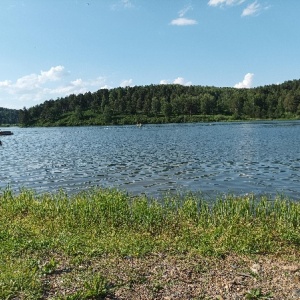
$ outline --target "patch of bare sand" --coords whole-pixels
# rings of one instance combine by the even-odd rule
[[[300,267],[299,254],[284,256],[270,255],[266,256],[260,255],[253,256],[229,255],[223,258],[218,258],[177,255],[155,254],[141,258],[128,257],[124,258],[104,257],[85,262],[75,267],[69,266],[65,263],[64,267],[69,272],[57,272],[46,277],[48,290],[43,299],[50,299],[58,295],[69,295],[81,289],[85,277],[101,275],[109,282],[109,290],[104,299],[139,299],[143,300],[154,299],[174,300],[179,299],[231,299],[270,299],[287,300],[300,299]],[[71,286],[63,286],[66,281],[72,282]]]

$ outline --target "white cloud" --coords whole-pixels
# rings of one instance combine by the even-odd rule
[[[269,6],[265,6],[263,7],[257,0],[245,7],[241,15],[243,17],[248,16],[257,15],[260,11],[269,9],[271,7]],[[247,0],[209,0],[208,5],[211,6],[221,6],[219,7],[228,6],[239,5],[245,2]]]
[[[179,17],[183,17],[188,11],[193,9],[191,5],[189,5],[187,6],[181,10],[179,12]]]
[[[102,88],[106,88],[109,86],[105,85],[106,79],[105,77],[98,77],[97,79],[93,80],[87,80],[85,81],[80,78],[77,79],[70,82],[66,84],[52,89],[50,88],[45,88],[44,90],[44,94],[59,95],[64,95],[74,94],[85,93],[92,90],[95,86],[97,90]]]
[[[131,86],[133,82],[133,80],[131,79],[127,79],[129,80],[124,80],[120,83],[120,87],[124,87]]]
[[[232,5],[237,5],[241,4],[246,1],[244,0],[210,0],[208,3],[209,6],[215,6]]]
[[[260,4],[256,1],[251,4],[250,4],[243,10],[242,15],[243,17],[246,16],[256,15],[262,8]]]
[[[188,11],[193,9],[191,5],[190,5],[188,6],[187,6],[178,12],[179,16],[179,18],[177,18],[171,21],[170,23],[171,25],[182,26],[195,25],[199,23],[196,20],[190,19],[184,17],[185,15]]]
[[[169,84],[169,81],[167,80],[162,80],[161,79],[160,84]]]
[[[41,73],[38,77],[39,82],[43,83],[49,81],[54,81],[58,80],[63,77],[63,76],[67,74],[64,70],[64,67],[60,65],[59,66],[53,67],[52,67],[47,71],[41,71]]]
[[[77,79],[73,81],[71,81],[71,83],[72,85],[77,86],[83,86],[84,85],[82,79]]]
[[[10,85],[13,91],[19,90],[19,92],[27,91],[28,90],[32,90],[36,88],[38,88],[39,84],[38,75],[36,74],[31,74],[22,77],[18,79],[17,80],[15,84]]]
[[[160,80],[160,84],[170,84],[172,82],[174,84],[178,84],[187,86],[192,85],[192,82],[188,81],[186,81],[183,77],[179,77],[173,80],[174,81],[166,80],[167,79]]]
[[[100,89],[112,89],[112,87],[106,84],[102,86],[101,85]]]
[[[243,81],[238,83],[233,86],[236,88],[250,88],[252,87],[253,77],[254,79],[254,74],[252,73],[247,73],[244,77]]]
[[[0,89],[2,87],[6,87],[10,86],[11,82],[12,81],[6,80],[1,82],[0,83]]]
[[[170,24],[172,25],[183,26],[192,25],[196,25],[198,22],[196,20],[184,18],[179,18],[172,20]]]
[[[179,77],[175,79],[173,83],[176,84],[185,85],[187,86],[192,84],[192,82],[187,82],[183,77]]]
[[[10,83],[12,82],[5,80],[10,84],[6,85],[10,88],[10,93],[14,94],[15,92],[21,93],[23,92],[32,90],[37,89],[43,85],[44,84],[50,81],[56,81],[68,74],[68,73],[64,71],[64,67],[62,66],[55,66],[57,67],[52,67],[47,71],[41,71],[39,75],[34,73],[29,75],[26,75],[18,79],[17,79],[15,83]]]
[[[63,66],[55,66],[46,71],[42,71],[38,74],[35,73],[18,78],[15,82],[8,80],[0,81],[0,107],[14,108],[17,109],[23,107],[23,106],[30,107],[47,100],[66,96],[70,94],[75,94],[84,93],[90,91],[92,92],[102,88],[111,88],[106,84],[107,79],[104,77],[100,77],[90,80],[84,80],[80,78],[70,81],[66,81],[68,73]]]

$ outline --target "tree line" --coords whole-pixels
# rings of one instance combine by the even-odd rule
[[[18,124],[19,122],[19,111],[14,109],[1,108],[0,106],[0,125],[3,126],[15,124]]]
[[[194,86],[184,86],[175,84],[139,86],[109,89],[101,89],[93,93],[89,92],[77,95],[72,94],[62,98],[48,100],[41,104],[29,108],[25,108],[19,111],[19,121],[21,126],[59,126],[129,124],[146,123],[190,122],[207,121],[259,119],[300,118],[300,80],[291,80],[278,85],[270,85],[248,89],[240,89],[224,87]]]

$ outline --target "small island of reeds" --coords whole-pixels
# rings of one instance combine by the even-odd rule
[[[299,291],[300,219],[300,203],[280,197],[273,199],[263,196],[257,197],[250,195],[239,197],[225,195],[209,202],[194,194],[188,194],[182,197],[168,196],[158,200],[147,198],[143,196],[131,196],[117,190],[101,189],[88,191],[69,196],[62,191],[54,194],[37,194],[31,190],[23,190],[17,194],[8,189],[0,191],[0,299],[7,299],[273,299],[294,299]]]

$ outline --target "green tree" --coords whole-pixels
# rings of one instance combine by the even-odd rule
[[[25,106],[22,111],[21,109],[20,112],[19,117],[21,126],[25,126],[25,127],[29,125],[30,123],[29,113],[27,109],[26,108]]]
[[[113,115],[113,113],[110,107],[109,106],[108,104],[107,106],[105,106],[103,114],[103,119],[104,123],[108,125],[109,124],[111,124]]]
[[[161,103],[159,98],[155,97],[152,98],[151,107],[151,113],[156,116],[160,113],[161,109]]]
[[[297,112],[299,103],[300,103],[299,98],[300,98],[296,93],[291,91],[291,92],[288,93],[284,99],[284,100],[283,104],[286,112],[295,113]]]
[[[84,116],[82,107],[78,105],[75,110],[75,114],[73,115],[75,115],[75,119],[76,121],[80,121],[84,119]]]
[[[168,121],[169,117],[171,117],[172,113],[172,107],[171,103],[165,100],[164,99],[162,106],[162,111],[164,115],[167,119]]]
[[[200,105],[202,114],[208,114],[206,115],[212,114],[215,109],[215,104],[214,97],[210,94],[208,93],[204,93],[204,94],[200,96]]]

